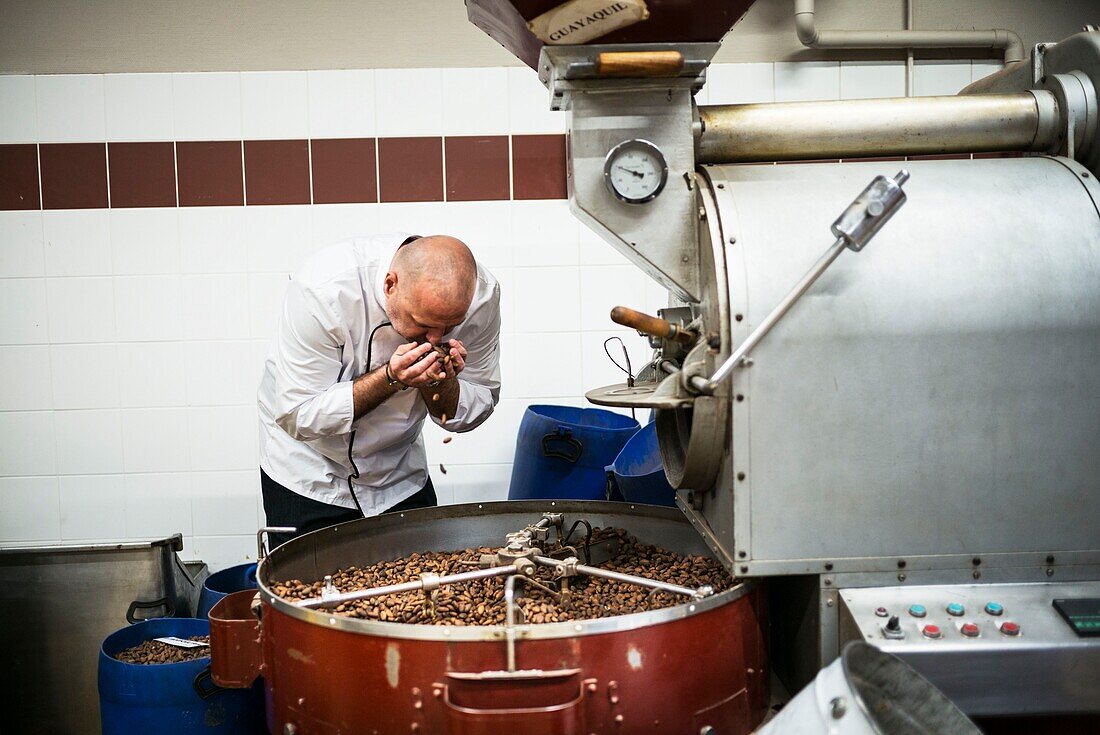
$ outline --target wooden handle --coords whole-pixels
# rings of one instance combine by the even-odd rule
[[[622,306],[616,306],[611,310],[610,317],[616,323],[656,337],[662,339],[674,339],[686,344],[691,344],[697,339],[697,335],[689,330],[685,330],[666,320]]]
[[[601,76],[630,77],[649,77],[678,76],[684,68],[684,57],[680,51],[662,51],[603,52],[597,56],[597,73]]]

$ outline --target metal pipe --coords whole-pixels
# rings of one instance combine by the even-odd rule
[[[795,0],[795,25],[799,40],[805,46],[824,49],[879,48],[974,48],[1003,49],[1005,64],[1021,61],[1025,56],[1022,40],[1013,30],[1001,29],[958,31],[936,30],[864,30],[860,31],[838,30],[817,30],[816,25],[814,0]]]
[[[426,582],[423,579],[402,583],[303,600],[293,603],[296,607],[311,608],[329,607],[351,601],[420,590]],[[514,566],[504,566],[477,570],[451,575],[440,576],[433,581],[437,584],[455,584],[502,576],[508,576],[518,573],[518,568]]]
[[[697,141],[699,163],[724,163],[1007,151],[1051,151],[1056,148],[1059,115],[1054,96],[1045,89],[1014,94],[901,98],[705,106],[699,108],[702,130]]]
[[[515,586],[517,576],[513,575],[506,578],[504,595],[506,615],[505,625],[506,629],[507,669],[510,673],[515,671]]]
[[[673,584],[638,576],[621,573],[581,564],[567,565],[560,561],[549,557],[536,556],[534,561],[545,566],[557,567],[570,566],[576,573],[649,588],[692,597],[706,596],[714,591],[707,587],[696,589]]]

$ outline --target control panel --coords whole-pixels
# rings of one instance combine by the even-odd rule
[[[1053,712],[1100,712],[1100,639],[1091,635],[1093,622],[1100,620],[1100,581],[1056,584],[987,584],[839,589],[839,644],[862,639],[902,658],[971,715]]]

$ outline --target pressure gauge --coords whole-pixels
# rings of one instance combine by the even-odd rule
[[[666,159],[658,147],[648,141],[640,139],[632,139],[620,143],[610,150],[606,157],[604,167],[605,182],[612,194],[622,201],[631,204],[641,204],[652,200],[660,194],[666,182],[668,173]]]

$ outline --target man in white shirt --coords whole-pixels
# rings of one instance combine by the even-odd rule
[[[464,432],[475,428],[491,414],[499,398],[499,284],[462,242],[448,236],[415,237],[403,233],[350,240],[329,247],[312,256],[292,278],[258,392],[261,482],[267,525],[298,528],[298,534],[356,518],[437,504],[427,467],[421,429],[426,416],[447,431]],[[275,534],[273,544],[283,543],[293,536]]]

